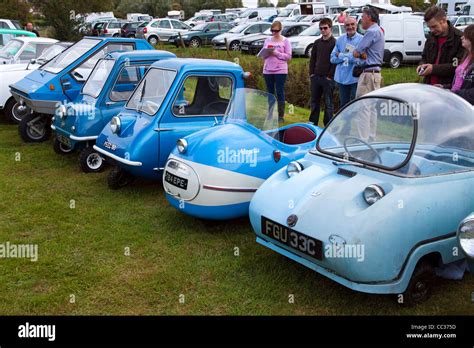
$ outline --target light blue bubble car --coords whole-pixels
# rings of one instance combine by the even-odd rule
[[[353,290],[369,293],[386,294],[398,294],[398,302],[411,306],[429,298],[437,266],[447,267],[466,258],[461,249],[473,255],[474,225],[470,219],[464,220],[457,237],[458,224],[471,212],[474,204],[474,109],[469,103],[451,92],[431,86],[416,84],[400,84],[374,91],[346,106],[330,123],[318,139],[316,148],[300,160],[292,162],[269,178],[254,195],[249,208],[251,222],[257,236],[257,242]]]

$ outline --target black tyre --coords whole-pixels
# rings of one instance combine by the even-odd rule
[[[311,57],[311,56],[313,45],[311,45],[307,47],[305,51],[305,56],[309,58]]]
[[[403,300],[402,304],[407,307],[411,307],[426,301],[431,295],[432,290],[435,277],[435,272],[433,266],[427,261],[423,261],[418,263],[413,273],[407,288],[403,294]]]
[[[125,171],[120,167],[115,165],[109,173],[108,178],[108,187],[113,190],[116,190],[124,187],[130,184],[134,181],[134,177],[129,173]]]
[[[92,147],[88,146],[82,150],[79,156],[79,165],[81,169],[84,173],[96,173],[101,172],[104,168],[106,163],[104,158],[97,152]]]
[[[6,104],[4,110],[5,115],[8,121],[12,123],[19,124],[24,117],[26,115],[32,112],[31,111],[26,105],[20,105],[14,98],[10,98]]]
[[[47,115],[35,113],[31,113],[24,116],[19,125],[19,132],[20,136],[24,142],[31,143],[38,143],[43,142],[49,139],[51,135],[51,117]]]
[[[156,46],[158,44],[159,40],[159,38],[155,36],[152,36],[148,38],[148,42],[153,46]]]
[[[54,152],[60,155],[66,155],[71,154],[74,150],[66,145],[62,144],[57,138],[55,138],[53,144],[53,146]]]
[[[238,41],[232,41],[229,45],[229,49],[232,51],[239,51],[240,49],[240,45]]]
[[[116,33],[117,34],[113,34],[113,37],[120,37],[120,34]]]
[[[135,38],[135,34],[130,34],[126,37],[131,38]]]
[[[197,37],[193,37],[189,42],[189,47],[195,48],[199,48],[201,45],[201,40]]]
[[[389,59],[389,61],[390,67],[396,69],[400,67],[402,63],[402,58],[401,54],[397,53],[392,53]]]

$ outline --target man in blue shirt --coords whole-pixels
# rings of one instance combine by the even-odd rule
[[[352,17],[347,17],[344,23],[346,34],[341,36],[337,39],[336,44],[331,54],[331,63],[336,65],[336,67],[334,79],[338,86],[340,103],[339,107],[341,108],[355,98],[357,88],[358,78],[352,75],[355,60],[353,53],[356,47],[364,37],[356,31],[357,23],[356,19]]]
[[[370,92],[380,88],[382,83],[381,68],[383,61],[385,39],[383,31],[378,24],[379,20],[379,16],[378,11],[373,7],[364,8],[361,20],[363,28],[366,32],[353,53],[356,65],[362,66],[363,71],[359,78],[356,94],[356,99]],[[375,110],[374,106],[369,102],[365,108],[361,108],[357,114],[357,119],[355,123],[359,138],[367,142],[375,141],[376,135],[377,110]]]

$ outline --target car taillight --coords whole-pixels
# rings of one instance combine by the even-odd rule
[[[103,32],[104,34],[108,33],[108,30],[106,29],[105,28]]]
[[[143,30],[143,33],[147,33],[147,29],[146,26]]]

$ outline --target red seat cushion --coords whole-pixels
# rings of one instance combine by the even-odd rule
[[[285,130],[283,136],[283,143],[292,145],[305,143],[312,141],[316,139],[316,135],[311,129],[301,126],[294,126]]]

